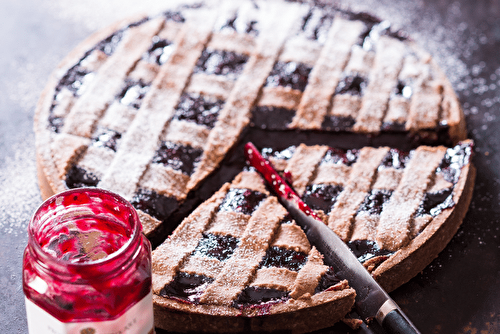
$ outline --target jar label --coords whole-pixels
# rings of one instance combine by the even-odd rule
[[[86,322],[78,322],[64,323],[54,317],[27,298],[25,298],[29,333],[34,334],[155,334],[154,325],[152,301],[152,293],[150,293],[119,317],[113,320],[106,321]]]

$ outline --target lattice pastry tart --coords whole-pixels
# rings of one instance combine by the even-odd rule
[[[368,147],[387,146],[420,154],[419,145],[452,147],[466,138],[465,120],[457,98],[450,84],[433,59],[402,32],[392,30],[389,24],[367,14],[351,12],[318,2],[302,3],[278,1],[208,1],[199,4],[182,6],[158,15],[130,18],[97,32],[82,43],[64,59],[51,78],[38,103],[35,116],[38,177],[43,199],[68,188],[95,186],[115,191],[130,201],[138,210],[146,234],[156,247],[199,205],[213,196],[224,183],[231,182],[244,166],[242,147],[247,140],[279,152],[292,145],[300,152],[316,145],[326,145],[346,150],[357,149],[361,152],[372,152]],[[359,231],[356,207],[375,181],[369,178],[361,191],[350,189],[358,183],[328,180],[327,184],[342,187],[334,206],[348,203],[339,226],[331,225],[348,242],[359,234],[393,251],[414,244],[424,257],[443,247],[458,225],[454,223],[444,237],[438,233],[418,245],[417,241],[438,219],[461,221],[468,205],[473,174],[466,162],[453,191],[453,202],[461,204],[443,210],[437,217],[413,217],[411,212],[429,189],[422,189],[421,178],[401,177],[405,191],[418,197],[405,197],[395,204],[390,201],[399,193],[396,184],[373,196],[385,198],[393,191],[387,204],[395,206],[410,199],[408,210],[397,216],[409,230],[403,232],[399,245],[390,246],[377,234],[382,227]],[[294,156],[297,164],[290,167],[298,190],[308,198],[308,189],[324,176],[322,164],[308,172],[295,171],[302,161]],[[416,271],[406,271],[406,276],[384,284],[389,290],[409,279]],[[430,173],[425,184],[439,190],[446,185]],[[392,272],[387,260],[373,271],[384,281],[384,272]],[[379,218],[367,217],[375,226],[385,226],[383,209]],[[358,164],[353,164],[351,174],[363,173]],[[323,210],[324,217],[338,217],[334,208],[331,213]],[[398,268],[408,261],[398,261],[393,268]],[[376,170],[375,176],[390,173]],[[325,148],[313,148],[321,155]],[[440,155],[446,148],[434,148]],[[369,168],[376,168],[374,159]]]
[[[342,317],[353,303],[353,294],[346,281],[340,281],[322,261],[322,256],[310,245],[305,235],[275,198],[268,193],[263,181],[255,171],[241,172],[231,184],[226,184],[207,201],[198,207],[153,254],[153,269],[155,316],[158,327],[174,331],[220,331],[224,332],[290,330],[294,332],[312,331],[332,325]],[[468,140],[452,148],[422,146],[407,153],[386,147],[377,148],[367,147],[357,150],[340,150],[325,146],[299,146],[276,152],[269,149],[264,150],[278,170],[282,171],[301,196],[347,244],[376,279],[387,291],[391,291],[412,278],[433,260],[456,232],[466,212],[471,197],[474,171],[470,163],[472,143]]]

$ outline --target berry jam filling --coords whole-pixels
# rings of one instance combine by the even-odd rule
[[[322,159],[321,164],[343,164],[347,166],[351,166],[355,163],[357,159],[359,154],[359,150],[355,149],[345,150],[334,148],[329,148]]]
[[[446,181],[453,183],[457,183],[460,175],[461,170],[465,165],[469,163],[472,153],[473,149],[473,145],[468,143],[464,144],[459,144],[452,148],[448,148],[445,155],[436,172],[438,173],[442,173]]]
[[[336,276],[334,272],[332,267],[329,267],[327,271],[321,277],[317,287],[315,289],[315,293],[319,293],[328,289],[337,284],[342,280]]]
[[[260,268],[265,267],[271,267],[286,268],[293,271],[299,271],[304,265],[307,261],[307,254],[293,250],[285,248],[279,247],[274,246],[269,248],[266,253],[260,264]]]
[[[100,42],[96,45],[95,49],[99,50],[103,52],[107,55],[109,56],[113,54],[121,40],[124,32],[128,27],[123,29],[116,32]],[[140,21],[130,25],[129,27],[137,25],[144,22],[144,20]]]
[[[200,298],[203,293],[206,289],[208,285],[212,283],[214,279],[203,275],[191,274],[179,272],[174,278],[171,282],[164,286],[164,287],[160,292],[160,296],[164,297],[168,297],[178,299],[186,302],[195,304],[199,303]]]
[[[275,150],[271,148],[266,148],[262,149],[262,156],[267,159],[271,157],[282,160],[290,160],[293,155],[296,149],[296,146],[290,146],[284,150],[280,151]]]
[[[243,33],[250,34],[256,36],[258,35],[258,30],[256,27],[258,21],[252,20],[246,20],[236,15],[229,19],[223,24],[219,28],[220,31],[231,31],[239,33]]]
[[[288,213],[280,222],[280,224],[284,225],[289,224],[295,223],[294,222],[294,220],[290,214]]]
[[[170,166],[172,169],[180,171],[187,175],[191,175],[201,158],[203,150],[198,148],[194,148],[188,145],[185,146],[180,144],[166,141],[167,142],[162,142],[152,161],[155,163],[160,163],[166,166]]]
[[[206,126],[209,128],[213,128],[214,126],[220,111],[224,105],[224,101],[216,99],[211,99],[205,96],[196,94],[191,94],[183,93],[176,108],[174,119],[185,120],[194,122],[197,124]]]
[[[227,193],[220,206],[218,210],[222,212],[226,211],[239,212],[247,215],[251,215],[252,213],[267,196],[264,194],[257,191],[253,191],[249,189],[231,188]]]
[[[453,187],[452,187],[432,193],[426,193],[422,203],[419,207],[416,213],[416,216],[419,216],[427,214],[429,215],[436,216],[443,210],[447,208],[453,207],[455,204],[453,200]]]
[[[334,16],[333,13],[314,9],[311,8],[306,15],[302,19],[301,31],[308,39],[315,40],[323,44],[326,40],[328,32],[332,24]]]
[[[335,94],[349,94],[355,96],[362,96],[365,89],[367,85],[366,79],[357,74],[348,75],[343,78],[338,84],[335,91]]]
[[[404,152],[397,149],[392,149],[389,150],[389,151],[382,161],[378,169],[383,168],[387,168],[404,169],[411,157],[411,152]]]
[[[308,77],[312,68],[309,66],[304,64],[291,61],[289,62],[277,61],[274,65],[273,69],[268,77],[266,82],[266,86],[271,87],[283,86],[302,91],[304,91],[306,86],[308,82]]]
[[[182,23],[185,22],[185,18],[184,17],[180,12],[174,11],[167,11],[163,13],[163,14],[167,21],[173,21],[178,23]]]
[[[354,118],[350,116],[345,116],[327,115],[324,119],[322,125],[322,129],[330,131],[334,131],[338,132],[343,131],[347,131],[351,130],[355,122]]]
[[[92,173],[78,166],[75,165],[71,167],[66,175],[65,181],[68,188],[70,189],[86,187],[96,187],[99,181],[100,181],[98,177]]]
[[[234,302],[233,306],[239,309],[255,305],[263,304],[268,303],[274,303],[283,302],[289,299],[289,292],[276,289],[256,286],[249,286],[242,290]]]
[[[202,73],[228,76],[232,78],[241,73],[245,64],[249,57],[246,55],[236,53],[231,51],[207,49],[202,52],[202,54],[198,60],[194,69],[194,73]]]
[[[217,235],[209,233],[203,233],[203,238],[199,242],[197,246],[192,255],[197,256],[205,256],[214,258],[220,261],[224,261],[230,257],[233,253],[239,242],[239,239],[236,238],[229,235]]]
[[[171,41],[166,39],[162,39],[158,36],[154,36],[152,40],[152,44],[148,51],[144,54],[142,58],[147,61],[151,63],[156,63],[157,65],[161,65],[167,61],[170,56],[172,52],[174,47]]]
[[[343,189],[343,187],[339,185],[315,184],[311,185],[308,185],[302,197],[302,199],[308,206],[314,210],[322,210],[326,215],[330,212],[335,202],[337,197]]]
[[[406,123],[404,122],[383,122],[381,126],[381,130],[385,132],[405,132],[406,130]]]
[[[403,81],[399,80],[397,85],[395,89],[394,90],[394,95],[397,96],[401,96],[407,99],[410,99],[412,95],[412,90],[411,86],[405,84]]]
[[[263,129],[276,130],[286,130],[291,122],[294,116],[296,111],[281,107],[267,106],[257,106],[253,108],[252,113],[251,126],[256,127]]]
[[[389,199],[392,194],[392,190],[380,189],[373,189],[365,198],[358,211],[359,212],[365,212],[372,215],[379,215],[382,211],[384,203]]]
[[[174,198],[161,195],[151,190],[145,189],[139,189],[132,199],[131,204],[137,209],[141,210],[146,213],[156,218],[161,221],[165,220],[177,209],[179,205],[178,201]]]
[[[384,249],[380,249],[378,245],[375,241],[369,240],[353,240],[346,243],[350,249],[358,259],[358,261],[362,263],[372,258],[379,256],[389,256],[393,253],[391,251]]]
[[[52,114],[48,116],[49,127],[53,132],[58,133],[64,124],[64,118],[55,116]]]
[[[121,134],[113,130],[109,129],[101,129],[93,139],[93,145],[95,146],[108,148],[116,152],[117,146],[118,143],[121,138]]]
[[[127,79],[125,83],[125,86],[122,91],[117,97],[121,104],[130,106],[137,109],[139,108],[143,99],[150,88],[148,85],[140,81],[134,81]]]
[[[63,87],[71,91],[75,96],[80,95],[80,91],[83,86],[84,88],[84,83],[91,78],[92,74],[90,73],[78,64],[68,70],[64,76],[60,80],[56,89],[56,95]]]

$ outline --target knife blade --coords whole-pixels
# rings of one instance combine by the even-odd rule
[[[388,334],[399,333],[420,333],[400,308],[383,289],[359,261],[349,248],[300,198],[297,194],[282,178],[270,163],[264,158],[253,144],[250,142],[245,145],[245,156],[249,164],[253,166],[263,177],[274,191],[282,204],[294,219],[304,230],[309,241],[323,254],[325,263],[332,267],[339,278],[348,280],[349,284],[356,290],[355,307],[358,314],[368,323],[374,318]]]

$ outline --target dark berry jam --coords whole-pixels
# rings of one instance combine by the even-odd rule
[[[141,210],[154,217],[161,221],[166,220],[174,211],[178,209],[179,203],[175,198],[170,197],[158,194],[154,191],[146,189],[139,189],[132,199],[131,204],[137,209]]]
[[[311,67],[302,63],[292,62],[294,61],[288,62],[279,61],[275,63],[273,68],[266,81],[266,86],[273,87],[281,86],[290,88],[302,91],[304,91],[307,84],[309,75],[311,70]]]
[[[253,20],[245,20],[240,16],[236,15],[228,19],[225,23],[220,26],[219,31],[231,31],[239,33],[243,33],[250,34],[254,36],[258,36],[257,21]]]
[[[348,150],[344,150],[333,148],[329,148],[322,159],[321,164],[343,164],[347,166],[351,166],[355,163],[357,159],[359,154],[359,150],[355,149]]]
[[[455,204],[453,200],[453,187],[449,187],[451,188],[444,189],[437,192],[430,193],[426,193],[422,202],[417,211],[416,215],[419,216],[426,214],[434,216],[438,215],[441,211],[447,208],[453,207]]]
[[[314,184],[312,185],[308,185],[302,197],[302,199],[308,206],[314,210],[322,210],[326,215],[330,212],[338,196],[343,189],[343,187],[339,185]]]
[[[347,242],[347,244],[351,250],[361,263],[362,263],[374,257],[381,256],[389,256],[392,252],[384,249],[380,249],[378,245],[375,241],[369,240],[355,240]]]
[[[204,233],[202,238],[199,242],[195,250],[194,249],[193,255],[198,256],[205,256],[214,258],[220,261],[224,261],[230,257],[233,253],[239,242],[239,239],[236,238],[229,235],[217,235],[209,233]]]
[[[213,128],[220,112],[224,105],[224,101],[216,99],[211,99],[202,95],[184,93],[181,97],[179,103],[176,108],[174,119],[191,121],[201,125],[207,126],[209,128]]]
[[[289,213],[279,222],[283,225],[287,224],[291,224],[294,223],[294,220],[290,214]]]
[[[185,146],[177,143],[166,141],[167,142],[162,142],[152,161],[155,163],[160,163],[171,168],[182,172],[187,175],[191,175],[201,158],[203,150],[198,148],[194,148],[188,145]]]
[[[164,15],[167,21],[172,21],[180,23],[184,23],[185,21],[185,19],[181,12],[175,11],[167,11],[162,15]]]
[[[327,115],[324,119],[322,125],[322,129],[326,129],[325,130],[338,132],[343,131],[350,131],[355,123],[355,119],[353,117],[349,116],[345,116]]]
[[[64,124],[64,118],[55,116],[52,114],[48,117],[49,127],[53,132],[58,133],[59,133]]]
[[[467,143],[463,144],[459,144],[452,148],[448,148],[445,155],[438,168],[436,172],[438,173],[442,173],[443,177],[449,182],[454,183],[458,182],[458,181],[462,167],[469,163],[471,156],[472,156],[473,146],[471,143]]]
[[[381,130],[384,132],[405,132],[406,130],[406,122],[383,122],[381,126]]]
[[[391,148],[389,151],[381,162],[380,167],[385,168],[387,168],[404,169],[411,157],[411,152],[406,152]]]
[[[87,171],[81,167],[74,165],[69,170],[66,175],[65,182],[68,188],[70,189],[86,187],[96,187],[100,180],[96,175],[92,173]]]
[[[83,85],[86,77],[90,73],[78,64],[68,70],[64,76],[60,80],[56,88],[56,93],[60,91],[63,87],[69,90],[76,96]]]
[[[150,86],[140,81],[126,80],[125,85],[122,91],[118,96],[120,103],[130,106],[137,109],[139,108],[143,99],[150,88]]]
[[[361,76],[357,74],[349,75],[344,77],[338,84],[335,91],[336,94],[348,94],[356,96],[362,96],[367,84],[366,79]]]
[[[318,284],[316,288],[315,289],[315,293],[319,293],[328,289],[335,285],[341,281],[341,279],[336,276],[334,272],[332,267],[329,267],[327,271],[322,275]]]
[[[191,303],[198,303],[201,296],[206,289],[208,285],[212,283],[215,279],[202,275],[192,274],[181,272],[179,272],[170,283],[167,284],[160,292],[160,296],[173,298],[185,301]]]
[[[333,21],[334,13],[325,11],[313,9],[311,8],[305,16],[303,16],[301,24],[301,31],[304,36],[309,39],[318,41],[319,43],[323,43],[326,41],[327,35]]]
[[[261,262],[259,267],[271,267],[286,268],[293,271],[299,271],[303,267],[307,260],[307,254],[293,250],[285,248],[273,246],[268,249],[265,256]]]
[[[219,211],[228,211],[239,212],[247,215],[251,215],[252,213],[266,197],[266,195],[257,191],[253,191],[249,189],[231,188],[227,193],[224,199],[219,207]]]
[[[93,139],[93,145],[95,146],[108,148],[116,152],[117,146],[118,143],[121,138],[121,134],[113,130],[109,129],[100,129],[100,130],[95,136]]]
[[[412,88],[408,85],[407,85],[402,81],[400,80],[394,90],[394,95],[399,96],[401,96],[407,99],[410,99],[412,95]]]
[[[143,57],[147,61],[151,63],[155,63],[161,65],[166,62],[170,55],[173,50],[172,42],[166,39],[161,39],[157,36],[154,36],[152,42],[151,46]]]
[[[240,309],[243,308],[255,305],[270,303],[283,302],[289,299],[289,292],[276,289],[256,286],[249,286],[244,289],[238,296],[234,302],[234,306]]]
[[[286,130],[291,122],[296,112],[296,111],[281,107],[265,106],[257,106],[253,108],[252,113],[251,125],[262,129],[277,130]]]
[[[262,149],[262,156],[267,159],[271,157],[282,160],[290,160],[296,150],[296,146],[290,146],[284,150],[280,151],[275,150],[271,148],[266,148]]]
[[[383,206],[389,199],[392,194],[392,190],[380,189],[373,189],[365,198],[358,211],[359,212],[365,212],[372,215],[378,215],[382,212]]]
[[[126,29],[126,28],[116,32],[100,42],[96,45],[95,49],[99,50],[103,52],[107,55],[109,56],[113,54],[121,40]]]
[[[248,55],[239,54],[231,51],[219,50],[205,49],[197,62],[194,71],[194,73],[202,72],[208,74],[223,75],[233,77],[241,73],[248,59]]]

